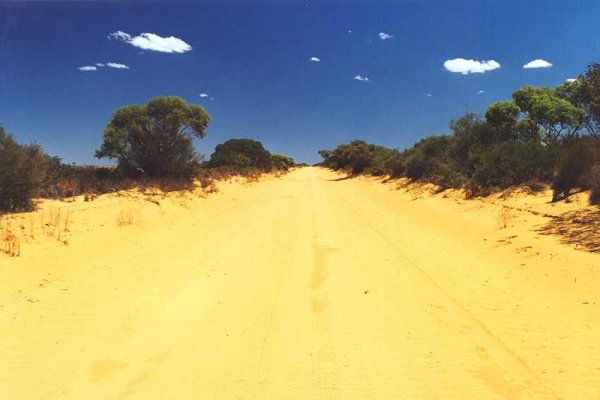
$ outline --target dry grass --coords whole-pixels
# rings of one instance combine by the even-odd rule
[[[0,251],[12,257],[20,256],[20,240],[13,231],[11,224],[0,225]]]
[[[51,208],[46,215],[43,211],[40,215],[40,222],[41,230],[49,236],[66,245],[68,244],[70,231],[69,227],[70,221],[70,211],[65,211],[59,208]],[[32,222],[30,236],[35,236],[35,233],[33,229],[34,225]]]
[[[498,225],[501,229],[505,229],[513,225],[514,221],[514,219],[513,210],[508,207],[504,206],[503,205],[501,209],[499,212],[497,217]]]
[[[246,184],[250,184],[259,182],[260,178],[261,177],[263,173],[260,171],[253,170],[249,170],[244,176],[245,178],[245,182]]]
[[[139,210],[135,210],[130,208],[125,208],[127,209],[120,210],[117,216],[117,225],[120,226],[126,226],[133,225],[135,222],[138,216],[139,212]]]

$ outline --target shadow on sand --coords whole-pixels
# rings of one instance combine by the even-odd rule
[[[564,213],[564,214],[555,217],[545,225],[537,230],[539,234],[550,235],[557,235],[562,243],[569,244],[587,251],[595,253],[600,253],[600,209],[587,209]]]
[[[350,179],[354,178],[353,177],[352,175],[347,175],[347,176],[334,179],[329,179],[328,181],[336,182],[338,181],[342,181]]]

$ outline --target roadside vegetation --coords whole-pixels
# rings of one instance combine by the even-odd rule
[[[553,202],[565,199],[576,190],[591,190],[590,200],[594,204],[600,204],[600,63],[588,65],[587,71],[576,79],[553,88],[526,86],[514,91],[512,98],[491,104],[483,116],[470,112],[451,122],[449,134],[424,138],[411,147],[401,151],[356,140],[333,149],[320,151],[324,166],[352,174],[384,175],[396,178],[405,177],[415,181],[434,183],[442,189],[463,188],[473,195],[480,195],[515,186],[527,186],[535,191],[550,185],[553,190]]]
[[[234,175],[243,175],[255,177],[265,172],[286,171],[295,165],[293,159],[287,156],[272,154],[259,142],[248,139],[232,139],[218,146],[207,162],[194,150],[193,140],[204,138],[211,118],[203,107],[189,104],[179,97],[157,97],[149,100],[147,104],[126,106],[116,110],[104,131],[102,144],[95,154],[96,158],[112,160],[115,165],[105,166],[84,166],[64,163],[60,158],[50,156],[37,144],[21,144],[0,125],[0,213],[33,210],[35,206],[33,198],[49,198],[60,199],[84,194],[86,200],[92,200],[96,195],[130,188],[154,186],[167,191],[193,188],[197,186],[210,187],[214,180],[226,179]]]

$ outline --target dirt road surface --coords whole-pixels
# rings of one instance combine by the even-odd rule
[[[32,244],[24,248],[20,257],[0,259],[0,400],[59,399],[459,399],[600,399],[600,256],[562,246],[555,238],[536,235],[529,227],[538,220],[518,220],[513,228],[499,229],[496,214],[481,205],[444,199],[419,200],[385,185],[341,176],[320,168],[302,168],[280,178],[238,187],[233,185],[208,198],[193,200],[183,206],[145,204],[138,222],[122,227],[114,223],[115,205],[98,201],[92,209],[73,214],[73,233],[68,245]]]

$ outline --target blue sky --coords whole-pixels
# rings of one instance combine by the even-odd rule
[[[270,151],[292,155],[297,161],[318,162],[317,151],[357,138],[400,149],[427,135],[447,133],[449,121],[462,115],[466,109],[483,112],[490,103],[507,97],[521,85],[556,85],[583,72],[589,62],[600,60],[600,1],[442,1],[349,2],[341,1],[239,1],[231,2],[211,1],[178,3],[134,2],[0,2],[0,123],[21,142],[37,141],[51,154],[76,163],[107,163],[93,158],[93,152],[101,144],[102,132],[115,109],[126,104],[140,104],[157,95],[175,95],[204,106],[213,118],[205,139],[195,143],[201,154],[209,155],[217,144],[233,137],[249,137],[262,141]],[[500,67],[481,73],[463,74],[465,61],[448,64],[454,73],[444,67],[445,61],[459,58],[499,63]],[[96,71],[79,71],[79,67],[111,62],[124,65],[130,68],[96,67]],[[538,58],[548,61],[552,67],[524,69],[523,65]],[[123,31],[130,35],[109,41],[110,33]],[[393,36],[382,41],[379,32]],[[370,81],[353,79],[358,75]],[[138,36],[147,32],[156,36]]]

